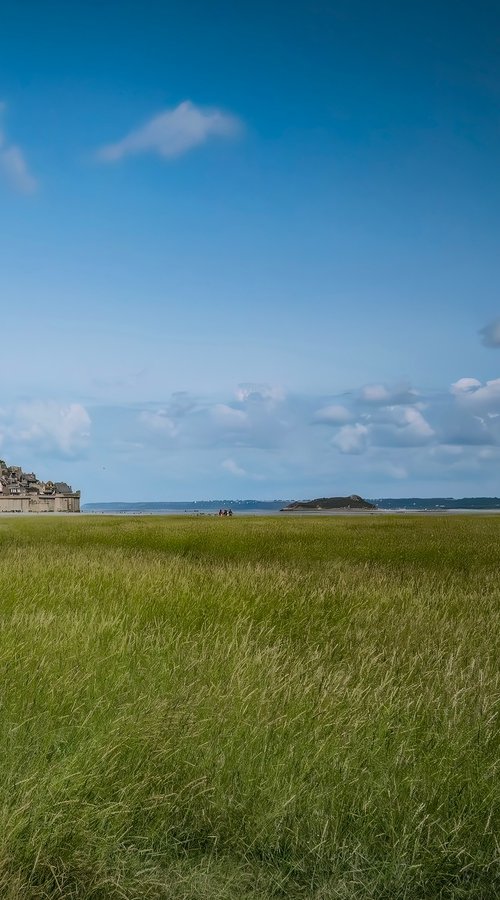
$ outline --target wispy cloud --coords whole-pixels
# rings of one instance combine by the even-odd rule
[[[479,333],[481,335],[481,339],[484,346],[492,348],[500,348],[500,318],[498,318],[482,328]]]
[[[5,113],[6,105],[0,102],[0,171],[12,188],[26,194],[33,193],[37,187],[37,181],[31,173],[21,148],[9,140],[1,123]]]
[[[130,132],[117,142],[105,145],[97,153],[97,160],[107,163],[115,163],[127,157],[143,154],[154,154],[166,159],[172,159],[181,155],[195,147],[205,143],[212,137],[235,138],[242,132],[242,124],[238,118],[217,108],[198,107],[188,100],[181,103],[175,108],[162,111],[140,127]]]

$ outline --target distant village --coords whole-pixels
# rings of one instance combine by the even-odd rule
[[[8,466],[4,460],[0,460],[0,512],[80,512],[80,491],[73,491],[71,486],[64,482],[40,481],[33,472],[29,473],[25,472],[18,466]]]

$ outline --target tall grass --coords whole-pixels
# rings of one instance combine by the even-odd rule
[[[171,898],[175,900],[294,897],[346,898],[492,898],[500,895],[499,841],[500,518],[219,519],[64,517],[51,519],[0,519],[0,898],[47,898]]]

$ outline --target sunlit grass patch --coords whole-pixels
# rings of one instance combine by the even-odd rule
[[[270,897],[369,898],[494,897],[500,889],[497,836],[499,832],[499,520],[495,518],[319,519],[59,518],[0,520],[0,896],[10,898],[266,898]]]

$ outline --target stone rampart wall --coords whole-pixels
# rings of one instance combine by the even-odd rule
[[[24,495],[20,496],[3,496],[0,493],[0,513],[7,512],[25,513],[26,512],[55,512],[59,513],[70,512],[80,512],[80,497],[77,495],[57,495],[49,497],[28,496]]]

